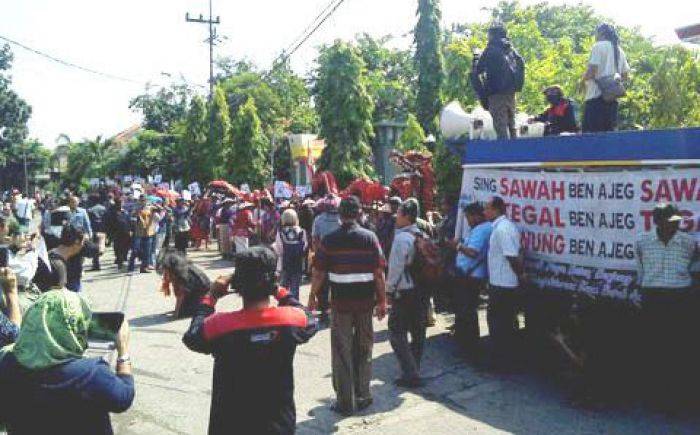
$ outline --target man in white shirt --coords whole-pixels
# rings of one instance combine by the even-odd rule
[[[587,70],[582,78],[582,83],[585,87],[586,92],[583,125],[583,132],[602,132],[615,130],[617,123],[617,117],[619,105],[617,100],[611,101],[605,101],[597,81],[604,77],[619,75],[623,80],[627,80],[630,70],[625,54],[619,44],[619,37],[614,27],[608,24],[600,24],[596,30],[596,37],[597,41],[593,46]]]
[[[492,222],[492,231],[489,241],[488,262],[489,282],[490,286],[487,319],[496,364],[508,364],[512,362],[508,355],[513,351],[518,333],[518,322],[517,315],[519,310],[520,286],[524,281],[524,268],[521,253],[520,232],[513,222],[505,217],[506,207],[504,200],[499,197],[493,197],[487,204],[484,210],[485,217]]]

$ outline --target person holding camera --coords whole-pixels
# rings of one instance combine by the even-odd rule
[[[65,289],[56,289],[43,294],[26,312],[19,337],[13,348],[0,357],[0,423],[6,424],[9,434],[38,434],[61,433],[80,435],[113,434],[109,413],[125,412],[132,404],[135,392],[128,349],[129,324],[124,321],[117,335],[116,344],[118,356],[115,374],[103,358],[85,358],[92,313],[86,301],[77,294]]]
[[[317,331],[317,321],[286,289],[277,287],[275,276],[278,258],[269,248],[258,246],[235,254],[236,267],[234,276],[221,276],[216,279],[198,307],[183,341],[190,350],[215,356],[213,386],[208,434],[240,433],[251,434],[294,434],[296,424],[296,412],[294,400],[294,378],[293,361],[297,345],[307,342]],[[228,293],[229,286],[243,297],[243,310],[215,313],[216,302]],[[277,298],[278,306],[271,306],[270,296]]]

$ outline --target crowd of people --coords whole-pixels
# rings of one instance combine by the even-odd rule
[[[322,196],[273,201],[267,194],[251,200],[208,193],[192,201],[176,200],[172,204],[143,194],[137,198],[100,192],[89,195],[84,208],[76,195],[68,194],[59,204],[51,197],[31,202],[17,193],[4,207],[0,219],[0,245],[7,251],[0,278],[3,294],[0,318],[0,346],[10,345],[0,363],[0,385],[18,399],[0,407],[0,419],[19,433],[39,433],[45,422],[32,420],[20,405],[35,407],[59,397],[81,395],[54,409],[55,421],[67,423],[80,402],[90,400],[91,419],[81,421],[88,427],[109,431],[108,412],[127,410],[135,392],[128,353],[128,323],[117,339],[119,362],[115,373],[102,363],[82,359],[87,345],[85,325],[91,311],[80,295],[83,260],[91,259],[95,270],[106,244],[113,244],[117,268],[135,272],[135,259],[145,274],[157,266],[163,277],[163,292],[177,296],[175,315],[193,319],[183,341],[190,349],[216,356],[209,433],[223,433],[234,427],[249,429],[249,433],[293,433],[295,423],[292,364],[295,347],[309,340],[321,326],[331,327],[332,382],[338,399],[331,408],[346,416],[371,406],[372,352],[374,340],[373,318],[388,318],[389,340],[398,364],[397,387],[419,389],[427,383],[420,373],[428,328],[434,324],[434,310],[454,313],[454,324],[449,327],[461,356],[495,370],[511,370],[532,356],[542,355],[527,331],[537,331],[542,306],[529,310],[538,300],[525,268],[520,231],[506,216],[506,203],[499,197],[463,206],[459,219],[456,198],[443,197],[441,212],[422,213],[418,199],[391,197],[382,204],[362,204],[357,197]],[[638,324],[644,334],[644,345],[628,346],[644,370],[665,371],[650,383],[656,393],[669,385],[686,385],[695,360],[686,343],[693,338],[692,319],[697,302],[697,278],[690,269],[699,256],[696,240],[679,230],[682,217],[674,206],[662,203],[653,213],[657,231],[637,241],[639,286],[642,297]],[[611,366],[603,367],[608,356],[612,323],[601,317],[566,336],[568,322],[583,322],[574,314],[546,331],[547,337],[581,374],[584,394],[593,394],[609,377]],[[216,239],[221,256],[233,260],[234,274],[210,280],[204,271],[187,258],[187,249],[208,249],[208,239]],[[216,301],[233,290],[243,297],[243,310],[230,313],[215,313]],[[31,234],[33,217],[19,219],[34,203],[41,215],[40,237]],[[11,261],[19,251],[34,254],[34,270],[27,271]],[[479,310],[485,303],[489,339],[485,347],[479,320]],[[300,288],[307,278],[311,281],[307,305],[302,307]],[[79,385],[58,387],[79,376],[87,379]],[[431,269],[433,256],[439,257],[439,271]],[[37,241],[46,245],[43,257]]]

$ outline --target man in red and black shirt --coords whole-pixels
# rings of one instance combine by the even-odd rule
[[[263,247],[255,247],[236,254],[236,269],[233,277],[219,277],[201,303],[183,340],[186,346],[194,351],[213,355],[215,359],[209,429],[209,434],[294,434],[296,425],[296,412],[294,398],[293,362],[296,346],[309,340],[317,331],[316,321],[286,290],[276,287],[275,274],[278,259],[272,251]],[[230,285],[243,297],[244,309],[235,312],[215,313],[215,304],[220,297],[226,294]],[[270,306],[270,295],[278,299],[278,307]]]
[[[571,100],[565,97],[562,88],[557,85],[553,85],[544,90],[545,97],[550,106],[545,112],[536,117],[532,118],[532,121],[541,122],[545,123],[544,136],[558,135],[565,133],[577,133],[579,129],[576,121],[574,107]]]
[[[341,227],[323,238],[315,256],[311,292],[309,299],[309,309],[314,310],[318,304],[318,297],[325,281],[329,282],[331,293],[331,338],[333,383],[337,396],[337,402],[332,409],[346,416],[371,405],[370,383],[372,372],[371,364],[373,341],[372,315],[374,310],[379,320],[383,319],[387,311],[384,273],[386,262],[376,235],[370,231],[363,228],[357,223],[361,210],[360,201],[355,197],[342,199],[339,208]]]

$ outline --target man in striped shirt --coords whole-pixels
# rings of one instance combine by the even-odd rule
[[[309,304],[309,310],[316,310],[318,303],[318,298],[325,280],[329,281],[331,292],[331,338],[333,383],[338,402],[333,406],[334,411],[344,415],[350,415],[371,405],[372,401],[370,390],[373,331],[372,319],[373,309],[379,321],[385,317],[387,309],[384,273],[386,262],[378,240],[375,234],[359,226],[357,222],[361,209],[359,200],[355,197],[342,199],[339,209],[341,227],[323,238],[316,253]]]

